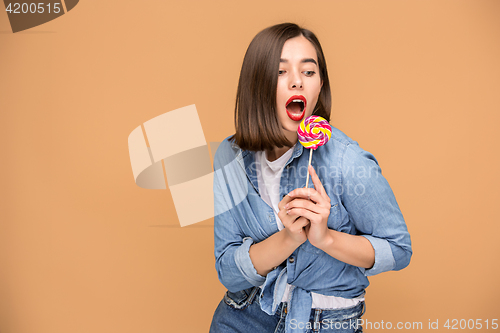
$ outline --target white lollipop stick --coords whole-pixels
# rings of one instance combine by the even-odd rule
[[[306,184],[305,188],[308,188],[309,176],[309,166],[311,165],[313,149],[310,149],[309,163],[308,164],[306,180]]]

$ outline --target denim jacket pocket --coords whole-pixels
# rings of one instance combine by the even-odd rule
[[[229,290],[225,293],[224,298],[224,302],[231,307],[235,309],[241,310],[245,309],[248,305],[252,303],[260,289],[259,287],[253,287],[248,289],[235,292],[230,292]]]

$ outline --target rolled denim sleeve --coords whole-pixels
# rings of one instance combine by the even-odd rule
[[[404,268],[409,264],[412,253],[410,236],[402,214],[392,190],[387,181],[382,175],[381,170],[374,156],[360,148],[356,143],[346,146],[342,162],[342,201],[359,234],[369,240],[375,252],[375,262],[372,268],[364,270],[365,275],[369,276],[392,270],[399,270]]]
[[[368,235],[362,235],[369,240],[371,244],[375,251],[375,262],[372,268],[368,269],[365,269],[365,275],[375,275],[383,272],[392,270],[395,266],[395,259],[388,241],[384,239],[379,238]]]
[[[231,217],[229,211],[214,217],[214,246],[216,262],[216,268],[220,282],[230,291],[234,292],[249,288],[253,286],[261,286],[265,281],[265,277],[259,275],[254,267],[249,255],[249,248],[253,243],[253,239],[249,237],[244,237],[233,227],[237,225]]]
[[[233,161],[227,160],[227,155],[218,152],[228,142],[223,142],[219,148],[214,160],[214,235],[214,250],[216,262],[216,268],[220,282],[230,291],[234,292],[246,289],[255,286],[259,286],[264,283],[265,278],[258,274],[254,267],[249,255],[249,248],[253,243],[253,239],[244,234],[238,224],[236,220],[245,218],[235,207],[236,205],[234,199],[237,195],[232,194],[232,189],[227,180],[227,175],[223,168]]]
[[[236,249],[235,254],[235,259],[236,265],[245,279],[249,282],[254,286],[259,286],[263,284],[266,278],[258,274],[254,267],[249,255],[249,247],[253,244],[253,240],[250,236],[243,239],[243,243],[240,247]]]

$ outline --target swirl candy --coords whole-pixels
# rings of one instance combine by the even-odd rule
[[[297,132],[298,134],[298,139],[305,148],[309,148],[314,150],[323,145],[327,143],[331,136],[331,127],[327,120],[319,116],[312,115],[312,116],[306,118],[301,122]]]
[[[312,157],[312,152],[319,147],[327,143],[331,136],[331,127],[327,120],[319,116],[312,116],[308,117],[301,122],[297,132],[298,134],[298,139],[302,145],[306,148],[310,148],[309,162],[308,165],[311,165]],[[309,180],[309,167],[307,170],[306,183],[305,187],[308,188]]]

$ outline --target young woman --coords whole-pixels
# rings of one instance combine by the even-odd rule
[[[330,140],[313,153],[310,188],[305,188],[309,152],[297,141],[297,129],[301,120],[313,114],[330,120],[331,94],[325,59],[319,42],[313,33],[294,24],[286,23],[270,27],[258,33],[249,46],[243,61],[237,92],[235,114],[236,134],[222,142],[216,153],[214,162],[215,242],[216,267],[220,281],[228,290],[215,312],[209,332],[362,332],[359,320],[363,313],[365,288],[369,285],[368,276],[391,270],[400,270],[408,265],[412,253],[410,239],[403,217],[390,187],[382,175],[376,159],[334,126]]]

